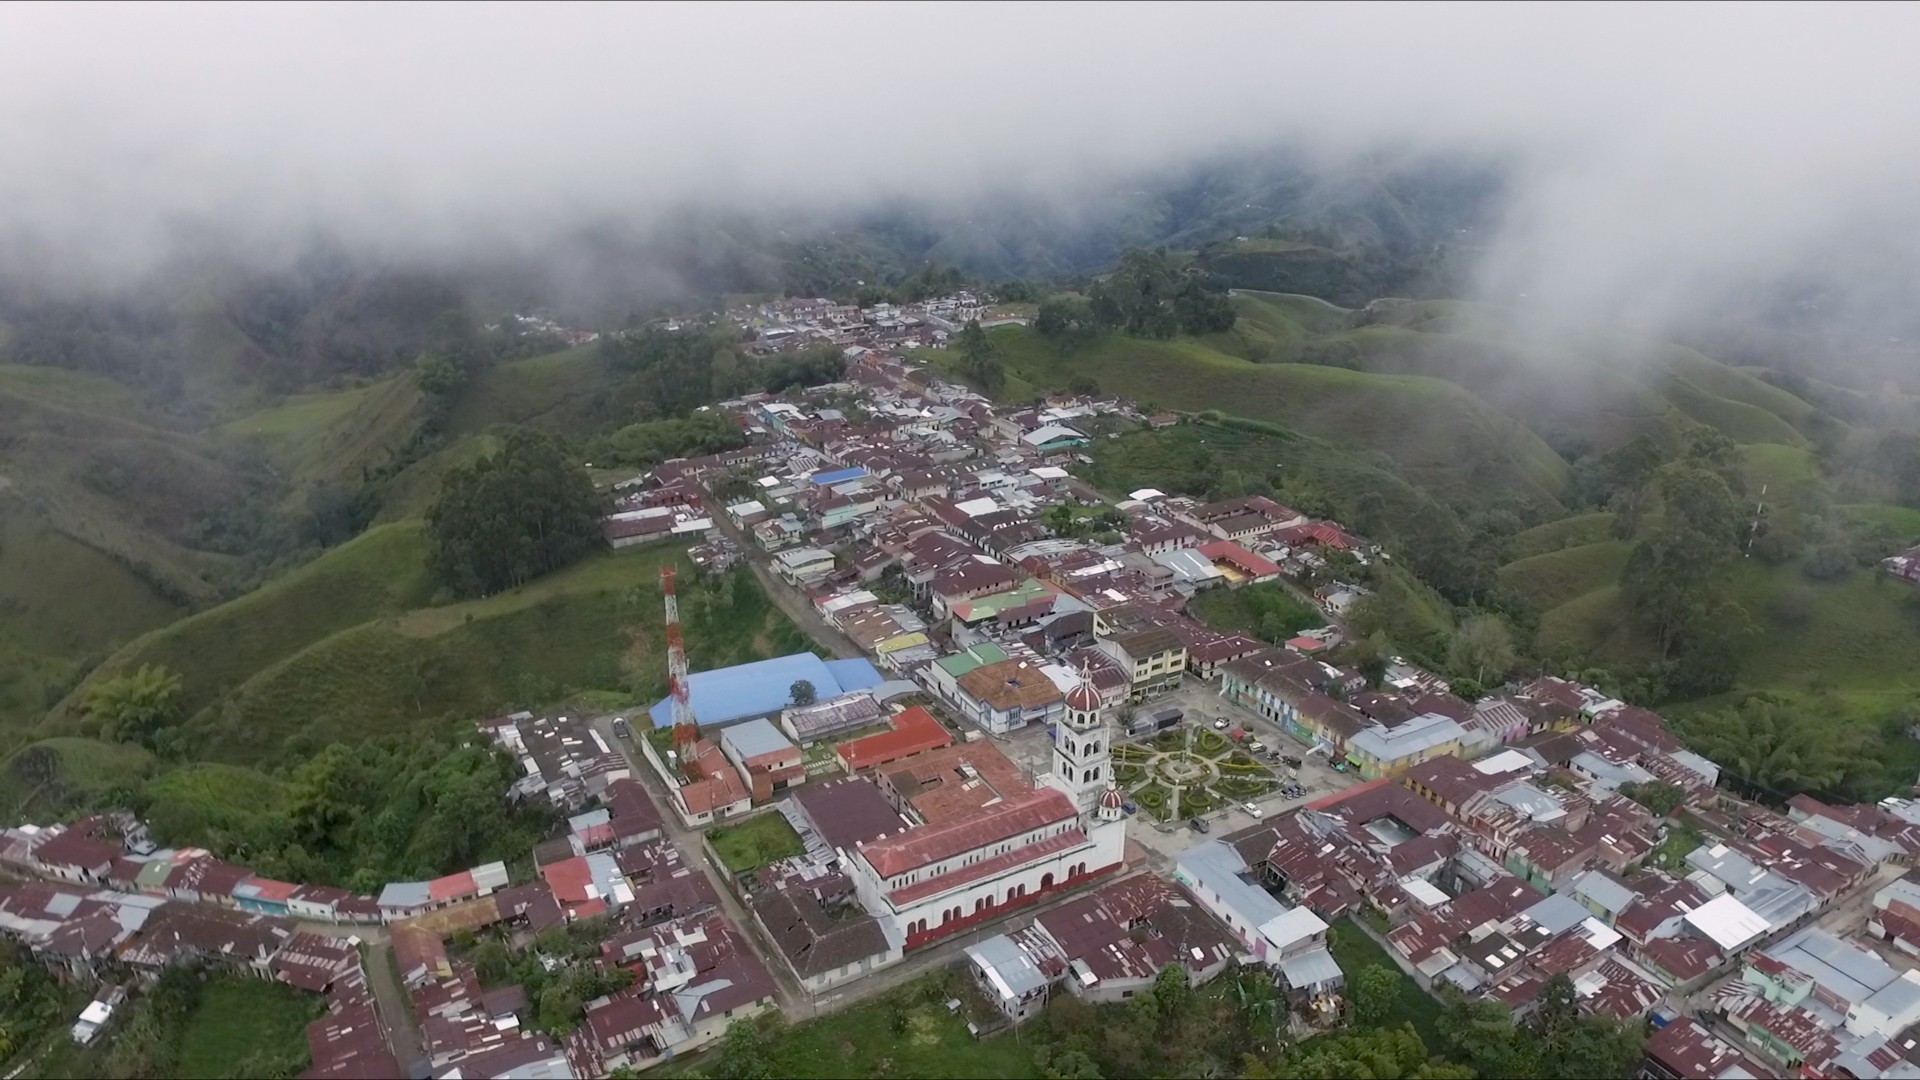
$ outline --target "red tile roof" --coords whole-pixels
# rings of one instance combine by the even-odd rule
[[[842,744],[835,749],[848,771],[879,766],[916,754],[949,746],[954,742],[951,734],[924,708],[915,705],[891,718],[893,730]]]
[[[1198,551],[1203,557],[1213,562],[1226,562],[1250,576],[1257,577],[1276,575],[1280,572],[1279,566],[1270,560],[1249,551],[1240,545],[1229,540],[1219,540],[1199,546]]]
[[[860,845],[859,850],[880,877],[886,879],[1077,816],[1077,810],[1065,794],[1050,788],[992,807],[980,816],[937,825],[929,825]]]

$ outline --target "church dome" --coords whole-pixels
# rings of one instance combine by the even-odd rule
[[[1084,679],[1066,694],[1066,704],[1069,709],[1081,712],[1098,712],[1104,705],[1090,680]]]
[[[1123,806],[1123,798],[1120,789],[1116,786],[1110,785],[1102,795],[1099,804],[1101,808],[1109,810],[1120,810]]]

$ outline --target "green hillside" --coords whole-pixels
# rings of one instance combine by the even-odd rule
[[[175,420],[142,412],[126,389],[106,379],[50,369],[0,366],[0,474],[10,495],[25,502],[38,520],[81,544],[116,558],[160,593],[185,604],[213,600],[244,568],[243,561],[221,551],[226,541],[212,525],[273,494],[270,477],[222,453],[217,445],[181,428]]]
[[[267,667],[334,633],[426,603],[432,592],[425,570],[428,543],[423,526],[413,522],[378,527],[248,594],[152,632],[110,656],[52,715],[58,723],[75,721],[91,681],[153,663],[181,674],[184,711],[198,712]]]
[[[268,665],[188,721],[187,736],[193,758],[243,764],[263,764],[300,756],[327,742],[360,740],[392,732],[463,725],[512,706],[539,707],[583,692],[599,691],[649,703],[663,693],[665,662],[658,570],[668,560],[689,571],[680,549],[655,547],[600,555],[524,588],[480,601],[412,611],[400,617],[376,619],[339,631]],[[779,615],[751,577],[742,573],[711,587],[683,588],[682,613],[692,666],[698,670],[806,648],[805,638]]]
[[[1164,408],[1198,411],[1216,409],[1251,418],[1277,422],[1348,449],[1379,452],[1394,463],[1405,477],[1444,499],[1483,500],[1491,490],[1515,498],[1536,512],[1559,513],[1558,495],[1566,479],[1566,463],[1532,432],[1485,407],[1460,388],[1439,379],[1368,373],[1302,364],[1255,364],[1188,340],[1158,341],[1107,334],[1063,355],[1056,346],[1023,327],[1003,327],[991,334],[1008,372],[1034,387],[1066,387],[1078,378],[1094,378],[1104,392],[1117,393]],[[936,362],[953,360],[948,354],[935,354]]]
[[[1501,568],[1498,573],[1499,584],[1535,611],[1544,612],[1618,582],[1634,545],[1627,540],[1604,540],[1520,559]]]
[[[104,656],[126,642],[177,617],[183,609],[123,563],[52,528],[19,497],[0,492],[0,738],[4,738],[39,715],[87,661]]]
[[[1577,515],[1546,523],[1516,534],[1508,542],[1507,553],[1511,558],[1517,560],[1579,546],[1598,543],[1613,537],[1614,514],[1601,512]]]
[[[299,483],[359,483],[364,471],[381,465],[415,432],[422,418],[424,398],[412,376],[403,374],[354,388],[332,392],[295,395],[274,406],[230,422],[216,430],[224,440],[255,447],[285,475]]]
[[[448,429],[455,434],[479,433],[496,424],[518,424],[571,438],[607,422],[601,413],[606,393],[615,380],[603,361],[596,343],[564,351],[492,366],[479,374],[461,393],[449,419]]]
[[[0,761],[0,809],[10,814],[10,820],[54,820],[64,815],[124,802],[126,793],[139,790],[154,768],[154,757],[142,747],[76,737],[54,737],[24,747]]]

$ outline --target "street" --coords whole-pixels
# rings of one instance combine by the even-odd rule
[[[768,554],[757,546],[746,532],[735,525],[722,509],[711,514],[716,528],[738,547],[764,591],[780,610],[815,642],[829,649],[837,659],[860,658],[864,655],[857,646],[823,618],[804,594],[790,585],[770,569]]]

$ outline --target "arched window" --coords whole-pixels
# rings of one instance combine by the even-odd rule
[[[1054,875],[1050,872],[1043,875],[1040,886],[1043,890],[1052,888],[1054,883]]]

